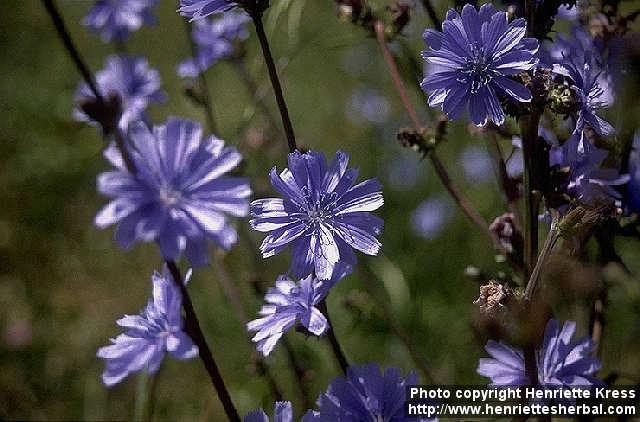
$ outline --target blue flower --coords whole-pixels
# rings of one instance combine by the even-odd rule
[[[112,55],[107,58],[105,68],[96,73],[96,83],[100,94],[106,97],[115,94],[121,99],[122,113],[119,123],[121,129],[126,130],[129,124],[135,121],[146,119],[145,111],[150,103],[159,103],[165,100],[165,94],[160,88],[161,82],[159,72],[155,69],[150,68],[147,60],[143,57],[119,56]],[[86,83],[82,82],[78,87],[75,97],[76,104],[96,99],[94,94]],[[74,111],[74,117],[80,121],[85,121],[97,124],[78,107]]]
[[[291,403],[287,401],[288,402],[276,402],[274,412],[274,422],[293,422],[293,416]],[[259,409],[252,412],[247,415],[243,418],[243,422],[269,422],[269,418],[263,410]]]
[[[530,102],[532,97],[528,89],[508,77],[533,68],[537,63],[536,55],[538,48],[538,40],[531,38],[524,38],[526,31],[526,20],[516,19],[509,23],[507,13],[498,11],[490,4],[483,5],[478,11],[468,3],[463,9],[461,15],[451,8],[442,25],[442,33],[428,28],[423,36],[430,49],[423,52],[423,58],[430,64],[438,66],[437,71],[426,76],[421,84],[423,91],[430,91],[429,104],[433,107],[441,107],[451,120],[460,116],[467,104],[471,119],[477,126],[484,126],[489,120],[500,126],[506,118],[500,102],[498,94],[520,102]]]
[[[602,47],[582,29],[574,29],[574,35],[572,39],[562,38],[555,49],[550,54],[558,59],[554,63],[554,71],[570,78],[573,84],[572,89],[577,95],[580,105],[577,115],[575,128],[571,137],[567,142],[571,154],[581,154],[590,147],[585,144],[584,128],[588,126],[601,136],[607,136],[614,133],[614,129],[611,124],[597,115],[595,111],[611,106],[614,98],[612,77],[608,74],[602,54]]]
[[[231,9],[237,5],[237,1],[231,0],[180,0],[178,12],[183,16],[191,18],[192,21],[204,18],[215,13],[221,13]]]
[[[354,265],[357,260],[352,247],[368,255],[377,255],[381,245],[376,238],[382,231],[384,221],[368,212],[378,209],[384,203],[380,183],[375,179],[368,179],[354,186],[359,171],[347,168],[349,157],[345,152],[338,151],[332,163],[328,167],[324,155],[313,151],[302,153],[296,151],[288,155],[288,167],[278,174],[275,168],[270,171],[271,184],[285,198],[267,198],[253,201],[251,205],[251,226],[256,230],[270,233],[264,240],[260,248],[264,258],[277,254],[290,244],[294,247],[291,270],[297,278],[303,278],[315,272],[319,279],[331,279],[335,266],[339,263]]]
[[[208,262],[207,239],[227,250],[237,241],[237,233],[228,223],[226,214],[242,218],[248,214],[248,201],[251,191],[246,178],[223,176],[238,165],[242,158],[239,152],[233,147],[224,147],[224,141],[212,136],[203,139],[201,126],[195,122],[170,117],[164,125],[155,126],[152,131],[145,125],[138,122],[130,131],[130,155],[136,171],[134,175],[124,167],[121,157],[112,145],[107,151],[106,156],[117,169],[99,175],[97,184],[99,192],[113,199],[96,215],[95,222],[100,229],[118,223],[115,239],[122,248],[128,249],[137,241],[157,241],[164,259],[176,259],[184,252],[193,265],[203,265]]]
[[[364,421],[392,421],[397,422],[412,421],[416,419],[405,417],[404,407],[407,387],[418,383],[418,376],[412,372],[404,379],[401,369],[393,368],[386,368],[383,374],[378,365],[374,364],[359,366],[353,366],[348,369],[346,377],[338,377],[332,381],[326,392],[321,394],[317,401],[318,411],[311,410],[303,417],[303,422]]]
[[[156,22],[151,10],[156,4],[158,0],[98,0],[94,6],[83,20],[82,23],[93,31],[100,34],[103,41],[108,42],[114,41],[123,42],[129,38],[130,33],[138,30],[144,25],[149,25]]]
[[[541,386],[578,386],[599,385],[603,383],[593,376],[601,367],[600,361],[595,357],[590,356],[594,348],[594,344],[588,336],[580,339],[576,342],[571,342],[571,338],[575,332],[576,324],[572,321],[566,321],[561,329],[557,320],[551,319],[546,326],[542,348],[536,351],[536,356],[538,375],[538,381]],[[477,371],[481,375],[491,379],[491,386],[515,386],[532,385],[525,371],[525,366],[523,350],[490,340],[484,348],[493,358],[481,358]]]
[[[311,333],[317,336],[323,335],[330,327],[326,318],[316,306],[327,297],[331,287],[350,272],[352,268],[341,264],[334,272],[333,277],[329,280],[319,280],[311,275],[296,282],[283,275],[278,278],[274,288],[270,288],[265,296],[266,304],[262,306],[259,313],[261,317],[248,323],[247,330],[257,332],[251,340],[256,343],[257,349],[265,356],[269,355],[282,335],[299,322]]]
[[[162,274],[155,272],[152,277],[153,293],[144,310],[138,315],[126,315],[116,322],[127,331],[110,340],[112,344],[98,349],[97,356],[106,361],[106,368],[102,376],[105,385],[112,386],[120,382],[131,373],[144,370],[154,374],[158,369],[167,351],[176,359],[189,359],[197,356],[198,350],[190,338],[184,331],[181,311],[182,301],[181,293],[172,280],[170,274],[165,267]],[[190,272],[186,278],[185,283],[189,280]]]
[[[230,57],[234,51],[234,41],[243,40],[247,38],[249,34],[244,25],[249,21],[249,17],[245,14],[240,12],[229,12],[212,21],[206,19],[195,21],[192,33],[192,38],[197,48],[196,58],[191,58],[181,63],[178,67],[178,72],[179,76],[193,78],[219,61]]]
[[[539,133],[551,146],[550,153],[550,165],[569,169],[566,186],[560,189],[571,197],[576,199],[583,204],[593,206],[614,201],[619,203],[622,196],[615,187],[627,184],[630,175],[620,175],[619,169],[611,167],[603,167],[602,164],[608,155],[607,151],[595,147],[589,142],[584,143],[578,154],[575,150],[575,145],[568,140],[561,146],[557,146],[557,141],[551,132],[541,127]]]

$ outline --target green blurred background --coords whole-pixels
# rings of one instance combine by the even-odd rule
[[[38,0],[5,0],[0,15],[0,137],[0,419],[132,419],[143,395],[144,378],[135,374],[113,389],[105,389],[99,378],[104,364],[95,357],[96,350],[119,332],[114,321],[125,313],[136,313],[145,303],[151,288],[150,274],[161,265],[155,244],[139,244],[126,254],[112,243],[112,231],[93,228],[93,216],[106,201],[95,192],[95,175],[108,168],[101,155],[104,143],[97,129],[72,120],[73,96],[79,78]],[[428,163],[395,141],[396,129],[410,125],[392,86],[375,40],[360,28],[339,20],[332,0],[276,0],[265,18],[300,144],[332,155],[337,148],[347,151],[364,178],[378,176],[384,184],[385,206],[377,213],[385,219],[382,256],[360,258],[361,269],[340,283],[328,299],[336,332],[351,363],[377,362],[409,370],[416,368],[402,342],[393,333],[379,301],[383,299],[440,384],[485,384],[475,371],[485,338],[474,329],[474,301],[478,294],[478,283],[464,274],[468,265],[481,268],[486,277],[511,277],[508,265],[496,262],[490,242],[470,224],[449,199]],[[221,137],[245,154],[243,170],[260,196],[271,192],[266,178],[268,168],[285,166],[285,146],[279,126],[272,129],[233,64],[222,62],[206,73]],[[242,414],[263,405],[271,413],[273,397],[251,361],[254,349],[221,288],[216,268],[196,269],[190,287],[194,303],[232,395]],[[157,8],[158,24],[135,33],[127,47],[131,53],[145,55],[161,73],[168,102],[150,107],[152,121],[161,122],[170,114],[206,122],[201,110],[183,95],[183,84],[175,73],[176,64],[190,55],[184,21],[175,11],[177,2],[162,0]],[[220,420],[223,411],[199,360],[180,362],[167,357],[156,379],[152,400],[155,419]],[[456,122],[439,151],[453,178],[488,222],[506,210],[490,166],[486,166],[486,143],[480,134],[470,134],[464,122]],[[604,343],[604,374],[617,370],[632,380],[640,378],[640,287],[634,281],[609,270],[613,286]],[[243,238],[231,252],[216,259],[242,293],[242,302],[252,319],[261,305],[249,283],[256,279],[267,287],[288,267],[289,253],[263,262],[252,259],[263,236],[249,232],[247,221],[236,221]],[[326,341],[291,332],[288,337],[305,369],[311,403],[339,372]],[[102,68],[106,56],[115,52],[79,24],[93,2],[80,0],[57,1],[79,47],[94,71]],[[299,416],[305,409],[281,344],[266,362]],[[253,30],[247,43],[246,66],[277,124],[276,110]],[[581,335],[588,331],[587,301],[579,293],[557,299],[559,316],[577,319]],[[427,236],[418,235],[412,222],[415,210],[427,199],[436,199],[440,212]],[[419,7],[401,38],[418,61],[422,30],[431,23]],[[623,240],[617,245],[628,266],[637,274],[640,258],[637,241]],[[423,120],[431,121],[424,98],[415,88],[409,90]],[[475,175],[465,173],[464,154],[482,165]],[[619,108],[610,110],[608,116],[619,116]],[[438,10],[443,15],[446,4],[439,1]],[[626,116],[635,115],[629,101]]]

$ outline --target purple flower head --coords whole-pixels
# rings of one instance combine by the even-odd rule
[[[348,367],[346,378],[341,376],[334,379],[329,386],[326,392],[321,394],[316,402],[319,410],[315,411],[310,410],[303,418],[303,422],[364,421],[390,421],[399,422],[416,420],[405,417],[404,405],[406,394],[406,387],[418,384],[418,376],[412,372],[404,379],[401,369],[393,368],[386,368],[383,373],[377,364]]]
[[[159,103],[165,100],[165,94],[160,88],[161,83],[159,72],[155,69],[150,68],[145,57],[118,56],[112,55],[107,58],[105,68],[96,73],[96,83],[101,95],[106,96],[115,94],[119,96],[122,106],[122,115],[119,122],[120,128],[125,131],[130,123],[146,119],[145,110],[150,103]],[[75,97],[76,104],[96,98],[86,83],[82,82],[78,87]],[[78,107],[74,111],[74,116],[76,120],[96,123]]]
[[[117,41],[122,42],[127,41],[131,32],[135,32],[144,25],[149,25],[155,23],[155,18],[152,13],[152,8],[157,4],[157,0],[97,0],[94,6],[83,20],[82,24],[88,27],[94,32],[100,33],[101,39],[105,42]]]
[[[478,10],[467,3],[459,15],[454,9],[449,10],[441,32],[430,29],[425,30],[423,37],[430,49],[421,54],[428,63],[440,66],[438,71],[426,76],[421,84],[422,90],[431,92],[428,104],[433,107],[441,107],[451,120],[458,118],[467,105],[471,119],[477,126],[484,126],[489,120],[500,126],[506,118],[498,94],[520,102],[530,102],[532,97],[528,89],[508,77],[530,69],[537,65],[538,40],[531,38],[524,38],[526,31],[526,21],[518,18],[508,23],[507,12],[499,12],[490,4],[485,4]]]
[[[292,407],[290,402],[286,401],[287,402],[276,402],[274,410],[274,422],[293,422],[293,416]],[[243,422],[269,422],[270,420],[266,414],[261,408],[250,413],[243,418]]]
[[[238,40],[245,40],[249,35],[246,25],[250,18],[245,13],[237,12],[229,12],[211,21],[204,19],[196,21],[192,32],[192,38],[197,48],[196,58],[191,58],[179,64],[178,69],[178,75],[182,77],[194,78],[219,61],[230,57],[234,51],[234,42]]]
[[[576,324],[572,321],[566,321],[561,329],[557,320],[551,319],[546,326],[542,348],[536,351],[536,356],[538,375],[538,381],[541,386],[577,386],[602,385],[601,381],[593,376],[601,367],[600,361],[595,357],[589,356],[594,348],[594,344],[588,336],[580,339],[576,342],[571,342],[571,338],[575,332]],[[523,351],[500,342],[490,340],[484,348],[493,358],[481,358],[477,371],[480,375],[491,379],[491,386],[515,386],[532,385],[526,374]]]
[[[247,330],[257,332],[251,340],[257,344],[257,349],[265,356],[269,355],[282,335],[294,326],[298,322],[311,333],[318,336],[323,335],[329,327],[327,319],[316,306],[328,295],[330,289],[342,278],[352,271],[351,266],[339,265],[334,272],[333,277],[329,280],[320,280],[310,275],[296,283],[285,275],[278,277],[275,287],[269,289],[265,297],[266,304],[262,306],[259,313],[261,317],[248,323]]]
[[[232,0],[180,0],[178,12],[183,16],[191,18],[191,21],[204,18],[212,14],[225,12],[237,6],[237,2]]]
[[[627,192],[626,207],[629,212],[640,212],[640,131],[636,131],[634,138],[632,151],[631,151],[628,164],[630,181],[627,185]]]
[[[572,39],[560,39],[555,51],[551,51],[551,56],[558,58],[554,63],[554,71],[570,78],[573,84],[572,88],[577,95],[581,106],[577,112],[576,125],[571,137],[567,142],[571,149],[571,153],[581,154],[589,147],[585,145],[584,129],[586,125],[602,136],[607,136],[614,133],[614,127],[595,113],[598,109],[609,107],[613,102],[613,85],[611,77],[607,72],[602,55],[602,47],[583,29],[574,29]]]
[[[356,259],[352,247],[368,255],[377,255],[381,245],[376,236],[382,232],[383,220],[369,213],[384,204],[380,183],[375,179],[369,179],[354,185],[359,171],[347,168],[349,157],[345,152],[338,151],[332,163],[328,166],[323,154],[313,151],[304,154],[296,151],[288,155],[288,167],[278,174],[275,168],[270,171],[271,185],[284,197],[254,200],[251,205],[251,226],[256,230],[270,233],[264,240],[260,248],[265,258],[275,255],[291,244],[294,250],[291,270],[296,277],[303,278],[315,272],[318,278],[324,280],[330,279],[337,264],[355,265]]]
[[[112,146],[106,152],[106,157],[117,169],[99,175],[97,183],[99,192],[113,199],[96,216],[95,223],[100,229],[118,223],[115,239],[121,248],[128,249],[137,241],[157,241],[164,259],[178,259],[183,252],[193,265],[205,265],[208,261],[207,240],[211,240],[218,246],[228,250],[236,241],[237,233],[228,223],[226,214],[242,218],[248,214],[248,201],[251,191],[246,178],[223,176],[238,165],[242,158],[239,152],[233,147],[224,147],[224,141],[212,136],[203,139],[201,126],[195,122],[170,117],[164,125],[155,126],[152,130],[140,122],[130,130],[130,156],[136,170],[135,174],[127,171],[117,150]]]
[[[198,350],[190,338],[184,331],[181,311],[182,301],[181,293],[172,280],[169,272],[165,266],[162,274],[155,272],[152,277],[153,293],[144,310],[138,315],[126,315],[117,321],[118,325],[125,328],[125,332],[112,339],[110,345],[100,348],[97,353],[98,357],[106,360],[106,368],[102,376],[105,385],[112,386],[120,382],[131,373],[144,370],[154,374],[158,369],[167,351],[176,359],[189,359],[197,356]],[[190,276],[190,271],[185,279],[186,284]]]

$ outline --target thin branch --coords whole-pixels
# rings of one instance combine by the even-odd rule
[[[50,16],[58,34],[64,44],[67,51],[74,63],[76,67],[89,87],[98,101],[104,103],[104,99],[98,89],[92,74],[75,45],[53,0],[43,0],[43,3],[47,11]]]
[[[439,29],[442,27],[442,23],[437,14],[430,0],[422,0],[422,3],[433,24],[435,28]]]
[[[297,149],[294,131],[289,114],[287,105],[283,93],[277,70],[270,48],[267,36],[265,32],[261,12],[252,12],[250,14],[253,21],[267,68],[276,100],[280,113],[290,153]]]
[[[319,310],[323,313],[327,320],[329,327],[327,331],[327,337],[330,343],[333,352],[335,357],[338,362],[342,371],[346,376],[349,365],[343,350],[338,341],[334,331],[334,327],[332,323],[328,312],[328,308],[325,299],[318,306]]]
[[[173,281],[180,290],[182,296],[183,308],[185,312],[185,330],[193,340],[198,347],[199,351],[199,355],[208,373],[229,420],[233,422],[241,422],[240,417],[234,405],[212,353],[203,333],[189,294],[179,270],[175,262],[171,260],[166,260],[167,266],[172,276]]]
[[[540,275],[543,268],[546,264],[549,257],[560,236],[560,232],[558,229],[558,216],[554,215],[550,230],[546,238],[539,256],[526,286],[524,294],[524,299],[527,301],[531,301],[536,291],[537,286],[540,279]]]
[[[490,237],[495,246],[502,249],[496,236],[490,231],[487,223],[461,192],[457,188],[453,183],[445,167],[440,160],[433,149],[429,153],[429,157],[440,180],[446,189],[466,216],[486,234]],[[394,58],[387,44],[385,36],[384,23],[378,20],[374,25],[378,43],[392,79],[395,87],[400,97],[404,107],[418,132],[422,131],[424,127],[421,123],[415,110],[408,97],[407,92],[399,72]]]

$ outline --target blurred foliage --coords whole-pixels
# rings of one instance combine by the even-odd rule
[[[0,418],[17,419],[132,419],[138,382],[134,376],[109,391],[100,384],[102,364],[95,356],[96,350],[119,332],[114,322],[121,314],[138,312],[150,291],[150,274],[161,265],[155,245],[138,245],[125,254],[112,243],[112,230],[98,231],[92,224],[94,214],[105,201],[95,191],[95,175],[108,167],[100,155],[104,144],[97,129],[72,121],[73,94],[79,79],[39,2],[34,0],[5,0],[0,18],[0,129],[2,136],[0,152]],[[384,299],[439,383],[480,384],[486,381],[474,372],[486,338],[474,330],[472,301],[478,296],[478,284],[464,275],[466,266],[480,267],[487,278],[511,276],[506,264],[496,262],[489,242],[452,206],[440,234],[429,240],[414,234],[410,215],[424,199],[443,195],[443,188],[427,162],[395,142],[396,129],[409,126],[374,40],[363,30],[337,19],[332,0],[275,0],[265,18],[300,144],[332,155],[337,148],[348,151],[363,177],[379,176],[385,187],[383,256],[359,259],[367,271],[358,271],[340,283],[328,299],[336,332],[351,363],[377,362],[410,370],[415,366],[371,296]],[[245,154],[244,169],[258,196],[271,192],[266,177],[269,167],[285,165],[285,145],[279,127],[268,129],[269,119],[255,108],[254,94],[265,99],[275,122],[279,122],[256,40],[252,36],[247,43],[246,66],[258,89],[249,91],[232,63],[220,63],[207,73],[220,136]],[[253,348],[224,295],[213,267],[196,270],[190,288],[207,336],[241,414],[260,406],[271,409],[273,398],[251,362]],[[144,54],[161,73],[169,102],[150,108],[152,120],[161,123],[169,114],[205,121],[201,111],[185,97],[174,67],[189,51],[183,19],[175,13],[176,1],[161,1],[157,9],[158,25],[135,33],[126,48],[133,54]],[[640,378],[640,291],[636,280],[613,269],[607,273],[612,285],[604,341],[604,375],[614,371],[637,383]],[[151,387],[156,419],[218,420],[223,412],[199,360],[180,362],[167,358]],[[255,315],[261,302],[247,283],[257,277],[267,287],[288,265],[288,253],[265,261],[253,259],[262,236],[248,231],[246,221],[237,221],[244,239],[221,260],[240,290],[249,315]],[[468,145],[487,146],[481,136],[469,133],[464,122],[451,124],[447,140],[438,149],[451,174],[488,222],[505,210],[494,179],[470,184],[463,171],[459,156]],[[294,332],[287,335],[306,369],[313,400],[339,372],[326,342]],[[115,52],[78,24],[93,2],[73,0],[57,1],[79,47],[94,70],[101,69],[105,56]],[[301,415],[301,401],[281,346],[266,361],[281,387]],[[421,31],[431,23],[420,8],[393,49],[417,56],[422,48]],[[558,297],[553,302],[561,317],[577,319],[582,334],[587,333],[588,315],[585,297]],[[635,275],[640,269],[638,241],[625,239],[616,246]],[[618,123],[637,114],[637,105],[624,98],[610,114]],[[410,93],[424,121],[431,121],[423,95],[415,88]],[[377,105],[368,110],[356,99],[359,91],[377,94]],[[445,2],[437,2],[438,13],[444,14]],[[363,294],[371,285],[377,289],[372,295]]]

